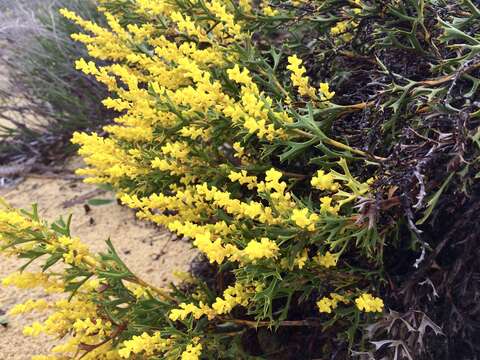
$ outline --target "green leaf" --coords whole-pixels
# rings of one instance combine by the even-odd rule
[[[96,199],[91,199],[87,201],[88,204],[92,206],[100,206],[110,204],[115,200],[113,199],[100,199],[94,198]]]
[[[452,172],[444,182],[440,188],[431,198],[428,202],[428,206],[421,219],[416,222],[417,225],[420,225],[424,223],[428,219],[437,203],[441,195],[447,186],[450,182],[455,172]]]

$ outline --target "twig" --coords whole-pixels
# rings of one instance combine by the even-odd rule
[[[282,321],[277,324],[280,326],[297,327],[301,327],[305,326],[310,327],[318,327],[322,326],[318,321],[312,320],[285,320],[287,321]],[[256,321],[236,319],[229,319],[225,321],[241,325],[244,325],[255,328],[260,327],[268,327],[274,325],[272,322],[266,321]]]
[[[27,178],[49,179],[53,179],[72,180],[82,180],[83,178],[79,176],[77,176],[70,174],[56,174],[52,173],[48,174],[35,174],[31,173],[33,174],[27,174],[21,175]]]
[[[93,190],[88,192],[73,199],[72,199],[65,201],[61,204],[63,208],[67,208],[76,205],[80,204],[91,198],[95,196],[100,195],[106,192],[106,190],[100,189],[95,189]]]

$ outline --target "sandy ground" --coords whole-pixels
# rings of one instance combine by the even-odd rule
[[[72,234],[79,237],[94,250],[106,249],[104,240],[110,237],[120,255],[128,266],[147,281],[160,286],[174,279],[172,272],[176,270],[187,270],[190,262],[196,253],[186,241],[176,239],[166,232],[152,225],[136,219],[132,211],[120,206],[116,202],[106,205],[85,207],[87,197],[108,199],[113,197],[112,193],[95,194],[96,187],[84,184],[78,180],[29,178],[12,189],[0,189],[0,195],[15,207],[28,208],[33,201],[38,204],[41,215],[50,220],[56,219],[61,215],[73,214],[72,227]],[[45,354],[54,345],[54,340],[43,337],[33,338],[23,338],[22,331],[24,326],[37,319],[34,314],[22,317],[8,317],[8,327],[0,327],[0,360],[23,360],[37,354]],[[33,291],[27,293],[11,288],[0,287],[0,310],[7,311],[15,304],[32,297],[43,297],[41,293]],[[0,279],[15,270],[23,263],[15,259],[0,257]]]

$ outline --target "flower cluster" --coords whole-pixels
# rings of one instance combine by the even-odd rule
[[[382,299],[373,296],[370,294],[366,293],[358,297],[355,301],[356,306],[361,310],[367,312],[380,312],[383,310],[384,304]]]

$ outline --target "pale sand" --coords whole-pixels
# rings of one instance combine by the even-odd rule
[[[104,240],[110,237],[122,258],[131,269],[139,274],[148,282],[161,286],[174,279],[172,272],[176,270],[188,270],[189,264],[196,254],[190,244],[182,240],[175,240],[169,233],[135,218],[133,212],[114,203],[91,208],[90,212],[86,213],[83,202],[68,208],[62,208],[62,203],[79,197],[94,190],[94,186],[83,184],[77,180],[37,179],[30,178],[11,190],[0,190],[0,196],[5,197],[10,204],[17,207],[28,208],[32,202],[38,203],[41,215],[52,221],[62,215],[73,213],[72,234],[79,237],[94,250],[106,249]],[[8,317],[9,323],[7,328],[0,327],[0,360],[25,360],[36,354],[46,354],[55,342],[43,336],[36,338],[25,338],[22,334],[23,327],[38,319],[38,313],[21,317]],[[33,297],[44,296],[38,291],[21,292],[12,288],[0,287],[0,309],[7,311],[15,304]],[[16,270],[23,262],[15,259],[0,257],[0,278]],[[113,198],[112,194],[107,193],[95,198]]]

